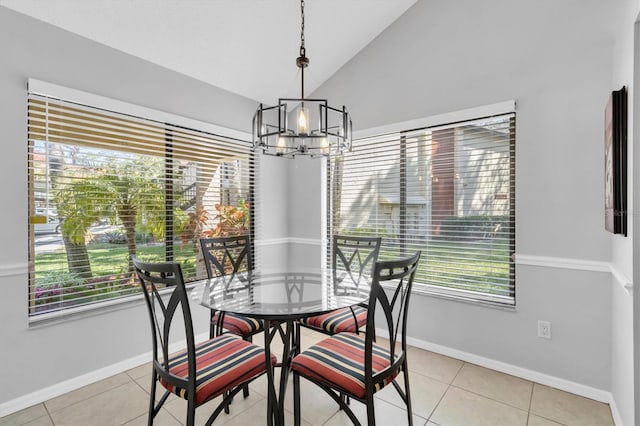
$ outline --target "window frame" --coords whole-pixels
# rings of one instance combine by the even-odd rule
[[[175,128],[193,129],[200,132],[218,136],[225,139],[234,140],[247,145],[248,175],[248,201],[250,206],[249,225],[249,233],[253,240],[255,236],[255,217],[257,210],[255,203],[255,176],[257,172],[258,162],[254,161],[256,157],[251,148],[251,135],[244,132],[150,108],[121,101],[34,79],[29,79],[27,94],[55,98],[103,110],[161,123],[168,123]],[[31,293],[34,289],[35,277],[35,235],[31,229],[33,225],[29,224],[28,246],[30,262],[29,262],[27,286],[28,290],[26,312],[29,325],[34,326],[64,320],[68,318],[79,317],[121,309],[127,305],[134,303],[142,303],[144,297],[142,293],[130,295],[125,295],[91,303],[35,314],[32,311],[31,300]],[[30,175],[28,192],[29,206],[33,203],[32,177]],[[165,152],[162,158],[166,168],[168,158],[172,156]],[[165,195],[171,189],[165,188]],[[195,284],[186,284],[189,288]],[[26,142],[31,147],[30,139]]]
[[[514,100],[503,102],[437,115],[366,129],[354,133],[354,141],[369,138],[380,137],[391,134],[398,134],[400,143],[399,149],[400,161],[400,189],[399,193],[400,209],[404,208],[406,214],[407,208],[406,173],[407,169],[406,144],[401,143],[406,140],[406,135],[417,129],[432,128],[489,117],[513,114],[512,121],[513,129],[510,134],[509,149],[511,153],[510,160],[510,169],[512,174],[509,183],[509,224],[510,228],[509,247],[509,273],[511,285],[509,296],[494,295],[468,290],[417,282],[413,289],[414,293],[463,302],[509,310],[516,310],[516,266],[513,257],[516,251],[516,169],[515,158],[516,130],[515,124],[516,118],[516,104]],[[323,220],[324,249],[323,254],[325,263],[330,257],[331,248],[333,204],[331,191],[334,189],[331,182],[331,161],[327,161],[323,170]],[[406,247],[402,241],[407,231],[405,221],[400,221],[401,232],[399,236],[400,244]],[[458,195],[454,191],[454,198]]]

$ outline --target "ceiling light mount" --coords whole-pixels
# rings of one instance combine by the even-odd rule
[[[277,106],[268,106],[260,105],[253,118],[253,150],[262,150],[264,154],[292,158],[298,155],[304,155],[314,157],[325,157],[339,155],[351,149],[352,135],[352,124],[350,116],[345,106],[340,109],[330,107],[326,99],[306,99],[304,95],[304,69],[308,67],[309,60],[306,54],[304,31],[305,25],[304,0],[301,0],[301,34],[300,55],[296,60],[296,65],[301,71],[301,97],[296,99],[292,98],[280,98]],[[295,127],[289,125],[291,120],[295,123]]]

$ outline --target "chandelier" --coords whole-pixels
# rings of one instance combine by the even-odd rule
[[[309,64],[309,60],[306,55],[304,30],[305,26],[304,0],[300,1],[301,14],[301,41],[299,55],[296,60],[296,64],[301,73],[301,98],[280,98],[276,106],[266,106],[260,105],[253,118],[253,150],[262,150],[264,154],[292,158],[298,155],[306,155],[312,157],[325,157],[342,154],[344,150],[350,150],[352,138],[352,124],[350,116],[345,106],[340,109],[329,106],[326,99],[307,99],[304,95],[304,70]]]

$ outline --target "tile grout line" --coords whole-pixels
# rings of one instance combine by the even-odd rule
[[[431,419],[440,404],[451,387],[450,383],[448,386],[447,384],[447,388],[438,401],[435,405],[433,409],[429,415],[427,419],[427,422],[431,421],[433,423],[437,424],[436,422]]]
[[[431,421],[434,423],[436,423],[431,420],[431,418],[434,414],[447,393],[450,389],[452,386],[452,384],[455,379],[460,373],[463,367],[466,362],[462,361],[461,365],[456,373],[449,383],[445,383],[447,384],[447,388],[438,401],[429,415],[427,419],[427,422]]]
[[[531,409],[532,405],[533,395],[535,384],[534,382],[530,382],[532,383],[530,396],[529,400],[529,404],[527,412],[527,426],[529,425],[529,421],[531,416]]]
[[[147,392],[147,391],[139,382],[127,373],[129,372],[125,372],[140,389],[147,394],[150,398],[150,392]],[[164,412],[174,419],[180,424],[183,425],[182,421],[181,421],[174,416],[169,410],[166,410],[164,403],[160,411],[164,410]],[[130,419],[128,422],[135,420],[136,416],[134,419]],[[148,409],[146,413],[147,418],[148,420]],[[156,399],[154,395],[154,397],[154,406]],[[142,377],[138,378],[142,380]],[[165,402],[165,403],[169,401],[169,399]],[[127,422],[123,423],[126,424]],[[160,413],[159,411],[158,414]]]
[[[72,407],[76,406],[87,401],[92,398],[94,398],[105,393],[119,388],[127,385],[131,383],[123,383],[121,384],[104,390],[100,392],[93,395],[88,396],[71,404],[64,407],[59,408],[58,410],[52,411],[49,410],[46,405],[46,401],[42,403],[52,421],[55,426],[55,423],[50,413],[53,413],[68,409]],[[135,383],[132,379],[131,381]],[[131,377],[127,375],[127,377]],[[118,373],[121,374],[123,373]],[[62,394],[65,395],[67,394]]]
[[[92,395],[87,396],[81,399],[79,399],[71,404],[50,412],[56,412],[78,404],[78,403],[87,401],[89,399],[97,396],[111,390],[116,389],[129,383],[123,383],[109,388]],[[47,410],[49,413],[49,410],[46,405],[47,402],[60,397],[76,392],[84,388],[82,387],[58,396],[58,397],[53,398],[46,401],[42,402]],[[100,381],[91,384],[86,386],[90,386],[94,384],[99,383],[102,381],[107,380],[116,376],[123,373],[119,373],[114,375]],[[133,383],[133,381],[128,374],[124,373]]]
[[[55,423],[48,408],[47,408],[45,403],[43,402],[42,404],[51,422],[51,424],[55,426]]]
[[[524,409],[520,407],[515,406],[506,402],[502,401],[499,400],[465,388],[455,385],[452,384],[451,387],[476,395],[489,400],[506,406],[512,408],[522,411],[527,412],[528,414],[529,410],[528,409]]]
[[[532,414],[536,415],[536,416],[563,426],[568,426],[565,424],[560,422],[560,421],[546,417],[540,414],[534,413]],[[531,410],[532,403],[533,397],[533,393],[536,385],[540,385],[536,382],[532,382],[533,384],[532,388],[530,404],[529,409],[529,416],[527,417],[530,417],[532,413]]]

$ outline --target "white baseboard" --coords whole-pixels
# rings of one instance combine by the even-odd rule
[[[598,389],[536,371],[466,352],[417,339],[411,338],[407,338],[410,345],[478,365],[548,386],[589,398],[602,402],[608,403],[611,397],[610,392]]]
[[[152,354],[150,350],[149,352],[135,356],[125,360],[47,387],[0,404],[0,417],[8,415],[67,393],[139,366],[149,362],[152,358]],[[170,352],[178,351],[186,347],[186,341],[181,341],[170,345]],[[204,340],[208,338],[208,334],[207,333],[195,336],[196,342]]]
[[[415,347],[481,366],[487,368],[534,382],[578,395],[601,402],[609,404],[611,409],[615,425],[623,425],[620,414],[618,410],[611,392],[595,388],[568,380],[560,378],[536,371],[470,353],[414,338],[407,337],[407,343]],[[384,330],[380,328],[376,328],[376,334],[381,337],[388,337],[388,333]]]
[[[610,392],[610,397],[609,401],[607,401],[610,407],[612,414],[613,419],[614,421],[614,425],[619,426],[633,426],[631,425],[625,425],[623,422],[612,394]]]

